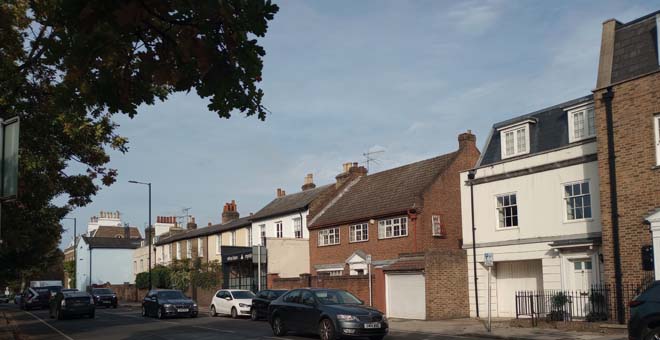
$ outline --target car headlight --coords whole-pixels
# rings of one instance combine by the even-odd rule
[[[386,316],[384,315],[382,315],[382,320],[383,322],[387,322],[388,320]]]
[[[60,304],[61,304],[62,307],[65,307],[66,305],[66,300],[63,299]]]
[[[163,307],[166,308],[171,308],[174,306],[171,304],[164,304]]]
[[[340,321],[358,321],[358,318],[352,315],[337,314],[337,319]]]
[[[95,299],[100,299],[100,296],[94,296]]]
[[[244,308],[249,308],[250,306],[250,305],[242,303],[239,303],[239,307]]]

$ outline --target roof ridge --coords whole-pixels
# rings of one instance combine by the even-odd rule
[[[593,100],[593,94],[589,94],[584,96],[576,98],[557,104],[540,109],[527,113],[495,123],[493,124],[492,128],[495,128],[508,125],[514,123],[519,120],[524,118],[528,118],[534,115],[545,112],[553,110],[559,108],[569,107],[579,103],[584,102],[589,100]]]
[[[374,176],[382,174],[386,174],[395,170],[416,165],[417,165],[424,162],[435,160],[446,157],[454,156],[460,151],[458,150],[444,154],[428,158],[416,161],[385,170],[373,173],[374,174],[368,174],[363,177],[367,177]]]

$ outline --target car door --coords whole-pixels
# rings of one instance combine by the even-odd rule
[[[219,302],[220,306],[220,310],[219,312],[223,314],[229,314],[231,309],[230,307],[231,303],[232,302],[227,300],[232,298],[231,297],[228,291],[222,291],[221,293],[221,297]]]
[[[212,298],[211,303],[212,306],[215,306],[216,313],[220,312],[219,311],[220,305],[220,298],[221,290],[220,290],[215,293]],[[211,308],[210,305],[209,308]]]
[[[264,316],[267,308],[268,295],[268,291],[260,291],[260,293],[259,291],[254,299],[253,297],[252,304],[252,309],[256,311],[258,316],[259,317],[260,317]]]
[[[302,294],[300,300],[300,304],[298,304],[296,313],[296,317],[298,320],[300,329],[306,332],[316,332],[318,327],[317,326],[318,320],[319,322],[320,312],[317,301],[314,295],[311,291],[305,290]]]
[[[156,300],[157,300],[156,296],[156,292],[152,291],[150,291],[145,298],[145,307],[147,315],[155,315],[156,311],[156,304],[157,306]]]
[[[299,330],[299,324],[298,318],[296,314],[298,305],[300,301],[301,290],[295,290],[290,292],[283,298],[280,313],[279,313],[287,328],[295,331]]]

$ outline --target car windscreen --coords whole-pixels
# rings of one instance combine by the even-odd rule
[[[360,300],[351,294],[345,291],[337,290],[315,290],[314,293],[321,304],[328,305],[358,305],[363,303]]]
[[[277,298],[281,296],[288,291],[282,290],[278,290],[276,291],[272,291],[272,293],[274,296],[274,298]]]
[[[230,293],[233,295],[234,299],[251,299],[255,297],[255,296],[252,292],[248,291],[234,291]]]
[[[160,299],[187,299],[183,294],[182,292],[178,291],[165,291],[161,292],[157,292],[157,297]]]
[[[93,294],[113,294],[113,292],[109,289],[106,288],[102,289],[93,289]]]

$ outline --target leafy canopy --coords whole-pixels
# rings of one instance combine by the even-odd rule
[[[173,93],[194,91],[201,97],[209,99],[208,109],[227,119],[233,112],[265,119],[268,110],[262,105],[263,91],[258,87],[262,74],[264,51],[256,39],[263,36],[279,7],[268,0],[120,0],[115,1],[33,0],[7,0],[0,3],[0,118],[21,117],[21,135],[19,155],[19,194],[17,200],[3,203],[1,236],[5,243],[0,246],[0,280],[14,278],[30,268],[46,266],[55,253],[61,232],[60,219],[75,207],[89,204],[101,185],[112,185],[118,172],[108,167],[110,148],[126,153],[128,140],[117,133],[117,124],[112,120],[115,114],[135,116],[140,105],[151,105]],[[58,206],[52,202],[55,197],[66,197],[66,205]]]

